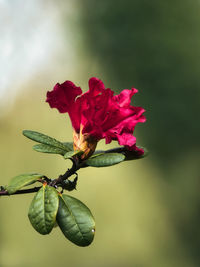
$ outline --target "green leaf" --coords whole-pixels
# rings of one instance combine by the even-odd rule
[[[86,164],[89,166],[96,167],[102,167],[111,166],[119,163],[123,161],[124,161],[125,157],[123,154],[117,153],[107,153],[91,158],[90,158],[86,160]]]
[[[66,151],[60,148],[59,148],[52,146],[44,144],[37,144],[33,146],[33,149],[38,152],[47,153],[55,154],[59,154],[63,156],[66,152]]]
[[[103,150],[95,150],[92,156],[94,155],[101,154],[105,153],[107,151]]]
[[[64,147],[65,146],[68,151],[73,151],[74,150],[73,146],[73,142],[63,142]]]
[[[30,139],[40,143],[53,146],[64,150],[64,151],[68,151],[67,146],[65,145],[61,142],[53,138],[41,133],[34,131],[28,130],[24,130],[23,133],[23,135]]]
[[[78,151],[70,151],[66,153],[65,152],[64,158],[67,159],[72,158],[74,156],[83,154],[83,151],[76,150]]]
[[[61,195],[59,198],[59,207],[57,215],[57,219],[56,219],[59,226],[65,237],[75,244],[79,246],[87,246],[91,244],[94,238],[95,230],[95,222],[92,214],[88,207],[79,200],[70,196],[66,195]]]
[[[31,184],[35,182],[39,179],[43,177],[44,176],[39,174],[33,173],[31,174],[23,174],[15,177],[11,179],[11,180],[6,188],[8,192],[10,195],[15,193],[17,191],[23,187]]]
[[[56,189],[45,184],[43,184],[42,188],[37,192],[31,203],[28,214],[29,219],[31,223],[35,230],[41,234],[45,235],[50,233],[54,226],[56,221],[56,216],[58,209],[59,201],[58,196],[58,192],[55,190]]]
[[[106,153],[103,152],[101,153],[93,154],[90,158],[90,159],[93,158],[101,156],[99,155],[104,155]]]

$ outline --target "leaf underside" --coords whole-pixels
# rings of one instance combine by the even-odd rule
[[[73,151],[74,150],[73,146],[73,142],[63,142],[63,144],[67,149],[69,151]]]
[[[66,153],[65,152],[64,158],[67,159],[74,157],[72,156],[77,156],[83,154],[83,151],[78,151],[80,150],[76,151],[70,151]]]
[[[68,151],[70,151],[70,143],[63,143],[57,140],[56,139],[41,133],[34,131],[28,130],[24,130],[23,133],[23,135],[30,139],[42,144],[49,145],[54,147],[59,148],[67,152]]]
[[[15,193],[17,191],[23,187],[31,184],[35,182],[39,179],[43,177],[43,175],[34,173],[30,174],[24,174],[17,176],[13,177],[9,183],[6,189],[10,195]]]
[[[123,154],[117,153],[106,153],[104,154],[97,155],[94,157],[92,157],[86,160],[86,164],[89,166],[96,167],[105,167],[114,165],[119,163],[125,160],[125,156]]]
[[[66,152],[67,151],[60,148],[55,147],[50,145],[42,144],[37,144],[33,146],[33,149],[38,152],[46,153],[55,154],[59,154],[63,156],[64,156]]]

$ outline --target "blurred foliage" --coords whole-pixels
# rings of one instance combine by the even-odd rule
[[[136,129],[137,135],[142,136],[142,142],[151,152],[151,156],[156,164],[161,170],[163,178],[170,182],[170,186],[176,186],[172,190],[168,190],[166,201],[170,203],[171,217],[175,226],[181,242],[193,259],[194,264],[199,266],[200,260],[198,250],[200,243],[200,235],[198,228],[200,218],[199,211],[200,200],[198,191],[199,179],[198,152],[200,148],[199,136],[200,130],[198,121],[200,93],[200,64],[198,59],[200,55],[200,38],[199,34],[200,18],[200,5],[198,1],[185,0],[181,2],[177,0],[170,2],[156,0],[150,1],[144,0],[126,1],[97,1],[87,0],[83,2],[79,1],[82,8],[81,17],[82,29],[91,60],[97,61],[101,68],[102,74],[109,82],[108,87],[117,88],[118,92],[124,88],[134,87],[139,88],[139,93],[134,99],[135,103],[146,108],[147,123]]]
[[[156,160],[168,169],[168,164],[174,161],[180,155],[191,151],[200,147],[199,137],[200,129],[196,119],[200,114],[199,110],[200,90],[200,64],[198,59],[200,55],[200,37],[199,33],[200,19],[200,5],[198,1],[183,0],[180,4],[179,0],[171,1],[149,0],[122,0],[99,1],[88,0],[80,2],[82,9],[81,25],[91,58],[98,61],[102,67],[102,73],[106,76],[108,81],[106,85],[119,90],[134,87],[139,88],[139,94],[134,97],[135,104],[146,107],[147,124],[137,131],[143,135],[145,142],[148,146],[150,151],[155,152]]]
[[[70,41],[77,53],[78,63],[68,62],[67,69],[64,64],[70,51],[62,51],[62,55],[47,71],[33,77],[23,88],[28,89],[19,95],[13,110],[0,119],[1,154],[0,158],[1,184],[6,184],[10,177],[26,172],[41,172],[54,178],[66,170],[66,164],[59,156],[39,154],[31,150],[31,143],[20,134],[23,129],[30,129],[43,132],[62,141],[71,141],[71,126],[65,115],[58,114],[56,110],[51,110],[44,102],[46,89],[50,90],[55,83],[70,79],[80,86],[92,76],[96,76],[102,79],[106,86],[119,91],[133,86],[139,89],[139,93],[134,98],[135,105],[146,107],[147,122],[136,127],[136,135],[139,145],[144,145],[150,151],[150,155],[144,159],[98,170],[90,168],[81,171],[77,191],[72,193],[89,206],[95,217],[97,225],[96,238],[91,247],[82,249],[69,244],[55,229],[50,237],[43,238],[32,230],[27,219],[27,212],[32,196],[1,198],[0,205],[1,212],[0,223],[0,266],[5,267],[42,266],[47,265],[51,267],[56,265],[85,266],[175,267],[200,267],[199,249],[200,241],[199,222],[200,218],[199,175],[199,130],[198,123],[200,86],[199,69],[200,38],[199,34],[200,18],[200,2],[193,0],[174,1],[144,0],[105,1],[75,0],[72,13],[69,17],[70,10],[69,1],[57,0],[63,23],[63,31],[66,41]],[[71,36],[66,27],[70,22]],[[46,5],[53,1],[45,0]],[[101,141],[100,147],[106,148]],[[73,73],[74,66],[78,67]]]

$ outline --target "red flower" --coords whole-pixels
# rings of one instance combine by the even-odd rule
[[[74,129],[74,146],[75,150],[80,149],[85,151],[90,144],[90,150],[93,149],[93,151],[88,151],[88,155],[94,152],[97,142],[101,139],[105,138],[107,144],[116,139],[120,145],[125,146],[130,150],[139,150],[136,146],[136,137],[133,136],[133,132],[135,127],[138,122],[145,122],[146,118],[142,115],[145,110],[141,107],[130,106],[131,98],[138,90],[134,88],[130,90],[126,89],[119,94],[114,96],[114,92],[110,89],[106,89],[102,81],[96,78],[91,78],[89,81],[89,90],[85,93],[83,95],[80,87],[76,87],[71,81],[67,81],[62,84],[57,83],[52,91],[47,93],[47,98],[46,102],[48,102],[51,108],[57,108],[61,114],[68,112]]]

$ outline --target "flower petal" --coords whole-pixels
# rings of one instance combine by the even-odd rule
[[[62,84],[56,84],[52,92],[47,92],[47,101],[52,108],[57,108],[62,113],[68,112],[72,123],[72,125],[78,135],[90,136],[97,141],[104,138],[108,144],[113,140],[117,140],[119,144],[125,146],[131,150],[136,150],[141,154],[143,150],[136,147],[136,139],[133,135],[135,127],[139,122],[143,123],[147,120],[143,114],[146,111],[141,107],[136,107],[131,105],[131,97],[139,91],[133,87],[131,90],[125,89],[119,94],[114,96],[114,92],[110,89],[106,89],[102,81],[94,77],[89,80],[89,90],[83,94],[80,87],[76,87],[72,82],[68,81]]]
[[[94,96],[95,96],[102,92],[105,88],[104,84],[103,83],[100,79],[93,77],[91,79],[90,77],[89,84],[89,91],[93,97]]]
[[[132,133],[125,133],[127,132],[123,133],[119,135],[117,135],[117,138],[120,145],[124,146],[131,147],[136,144],[136,137],[133,136]]]
[[[140,156],[144,155],[144,149],[137,147],[135,143],[134,145],[130,147],[126,146],[126,148],[130,151],[134,152],[135,156]]]
[[[47,93],[47,97],[46,102],[48,102],[51,108],[57,108],[60,113],[64,113],[68,112],[72,122],[73,127],[78,131],[80,124],[79,105],[77,105],[75,100],[77,96],[79,96],[82,92],[81,88],[80,87],[76,87],[71,81],[65,81],[65,82],[61,84],[57,83],[54,87],[52,91],[48,92]]]
[[[125,89],[118,95],[114,96],[114,100],[118,103],[120,107],[125,107],[129,106],[131,102],[131,98],[134,94],[138,92],[138,90],[134,88],[130,89],[132,90]]]
[[[47,97],[46,102],[48,102],[51,108],[57,108],[61,114],[62,113],[69,112],[70,109],[75,101],[75,98],[82,93],[82,91],[80,87],[76,87],[71,81],[65,81],[64,83],[60,84],[58,83],[54,86],[53,91],[48,91],[47,93]]]

